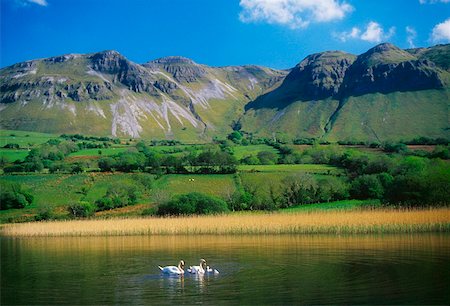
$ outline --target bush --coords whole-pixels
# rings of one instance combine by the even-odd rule
[[[35,220],[38,221],[50,220],[54,218],[53,210],[52,210],[51,206],[47,205],[45,205],[39,209],[37,215],[35,216]]]
[[[360,199],[380,199],[384,197],[385,189],[378,175],[363,175],[358,177],[352,182],[351,189],[351,193],[353,198]]]
[[[19,184],[2,184],[0,191],[0,210],[4,210],[14,208],[19,208],[17,209],[23,208],[29,205],[33,202],[34,197],[28,192],[22,189],[22,186]]]
[[[155,207],[150,207],[145,209],[144,209],[141,214],[143,216],[153,216],[157,214],[157,210],[159,210]]]
[[[89,217],[93,215],[96,209],[95,205],[85,201],[79,201],[81,202],[74,203],[68,206],[69,215],[74,218],[84,218]]]
[[[97,211],[109,210],[114,208],[114,205],[112,199],[108,197],[104,197],[95,201],[95,203],[97,207]]]
[[[225,212],[229,211],[226,203],[222,200],[214,197],[199,193],[193,192],[195,193],[190,193],[179,196],[165,203],[160,204],[157,211],[157,215],[180,215],[203,214],[213,214]]]
[[[275,153],[268,151],[261,151],[257,153],[257,156],[261,164],[266,165],[272,165],[277,163],[278,157]]]
[[[9,143],[5,145],[4,144],[3,148],[14,149],[18,149],[20,148],[19,144],[13,143]]]
[[[105,196],[95,201],[96,209],[98,211],[108,210],[112,209],[126,206],[136,204],[138,199],[139,193],[136,186],[132,185],[124,184],[112,184],[108,189]]]

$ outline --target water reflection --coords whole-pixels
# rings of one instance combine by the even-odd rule
[[[230,302],[237,304],[449,304],[450,268],[450,234],[428,234],[424,235],[350,236],[174,236],[134,237],[1,238],[1,304],[213,304]],[[182,276],[161,275],[157,266],[162,263],[177,262],[181,257],[187,265],[198,265],[198,258],[205,258],[211,266],[219,270],[220,274],[186,274]]]

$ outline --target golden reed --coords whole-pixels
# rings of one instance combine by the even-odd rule
[[[31,237],[36,236],[111,236],[134,235],[160,235],[221,234],[352,234],[389,233],[440,232],[450,232],[450,208],[437,208],[435,209],[393,209],[346,211],[323,211],[288,213],[284,212],[266,213],[239,213],[211,216],[195,216],[159,218],[155,217],[117,219],[57,221],[10,224],[0,226],[0,235],[5,236]]]

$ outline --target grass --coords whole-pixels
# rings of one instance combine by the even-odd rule
[[[264,144],[260,144],[261,145],[259,145],[237,146],[233,147],[233,152],[235,157],[239,160],[245,157],[250,156],[255,156],[260,152],[264,151],[268,151],[278,155],[280,153],[276,149],[270,146]]]
[[[317,203],[305,205],[301,205],[289,208],[283,209],[284,212],[303,212],[318,211],[322,210],[326,211],[331,210],[351,210],[368,207],[373,207],[380,206],[380,200],[343,200],[341,201],[337,201],[326,203]]]
[[[134,235],[199,235],[218,234],[222,235],[235,234],[340,234],[401,233],[428,232],[450,232],[450,208],[435,209],[407,210],[388,209],[345,211],[326,211],[287,213],[247,213],[210,216],[199,216],[160,218],[142,218],[95,220],[54,221],[48,222],[13,224],[7,224],[0,227],[1,236],[31,237],[36,236],[111,236]]]
[[[168,195],[176,195],[193,192],[198,192],[220,197],[228,193],[234,192],[235,186],[233,179],[233,175],[212,174],[208,175],[177,175],[166,175],[155,181],[155,186],[154,191],[158,190],[167,194]]]
[[[293,165],[281,164],[274,165],[241,165],[237,167],[240,172],[252,172],[273,173],[277,172],[278,173],[296,173],[300,172],[316,174],[338,174],[342,172],[339,168],[327,165],[317,164],[297,164]]]
[[[14,149],[8,149],[0,148],[0,156],[6,158],[9,162],[13,162],[17,160],[23,161],[25,158],[29,153],[29,151],[28,150]]]
[[[31,191],[34,196],[34,203],[27,208],[39,208],[45,205],[49,205],[53,207],[64,206],[82,199],[90,201],[94,201],[103,196],[106,192],[107,188],[113,184],[138,184],[133,178],[133,176],[139,176],[144,174],[128,174],[118,173],[114,174],[108,173],[85,173],[72,175],[68,174],[43,174],[21,175],[4,175],[0,177],[0,184],[4,182],[19,183],[26,189]],[[141,198],[142,202],[150,199],[146,193],[142,193]],[[7,215],[9,211],[0,211],[0,216]],[[83,187],[88,191],[86,195],[81,192]]]
[[[105,156],[109,156],[113,155],[129,150],[129,148],[125,147],[111,147],[113,148],[91,149],[83,149],[79,151],[70,154],[69,157],[88,156],[94,156],[98,157]],[[99,152],[100,151],[103,153],[99,154]]]
[[[115,184],[125,184],[137,186],[140,194],[138,204],[146,205],[168,199],[172,196],[195,191],[219,197],[234,193],[236,187],[232,175],[165,175],[158,179],[153,181],[151,190],[148,190],[136,179],[143,176],[153,178],[153,175],[142,173],[93,173],[78,174],[41,174],[19,175],[0,175],[0,185],[5,182],[20,183],[25,189],[30,191],[34,196],[33,204],[23,209],[0,210],[0,223],[13,222],[21,222],[31,219],[42,207],[50,207],[60,216],[66,214],[66,206],[81,200],[93,202],[105,195],[108,188]],[[135,206],[118,211],[110,211],[99,215],[136,215],[147,207],[133,205]]]
[[[15,143],[20,145],[20,147],[25,147],[27,148],[33,145],[38,144],[42,144],[53,138],[57,138],[60,136],[52,134],[33,132],[28,131],[10,130],[0,130],[0,148],[9,143]]]

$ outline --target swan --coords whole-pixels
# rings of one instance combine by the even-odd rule
[[[185,264],[183,260],[180,260],[178,266],[167,266],[163,267],[159,266],[158,267],[164,275],[165,274],[180,275],[184,274],[184,270],[183,269]]]
[[[209,273],[219,274],[219,271],[216,269],[211,268],[210,266],[206,266],[206,271],[204,272]]]
[[[197,266],[190,266],[187,271],[192,274],[204,274],[205,272],[206,260],[204,259],[200,259],[200,264]]]

